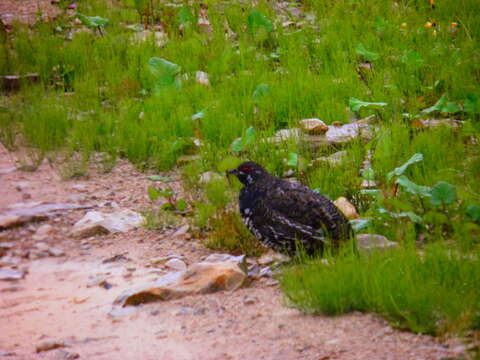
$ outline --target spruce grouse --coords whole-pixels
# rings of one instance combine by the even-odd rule
[[[227,174],[236,176],[244,185],[239,196],[239,204],[242,220],[258,240],[268,247],[280,252],[294,255],[299,244],[309,256],[321,252],[327,247],[338,248],[340,242],[349,239],[353,233],[348,221],[332,202],[324,196],[300,184],[286,181],[270,174],[261,166],[256,163],[249,161],[241,164],[236,168],[227,172]]]

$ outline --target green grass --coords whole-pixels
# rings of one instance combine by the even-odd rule
[[[433,247],[425,250],[422,254],[418,254],[414,248],[404,248],[386,253],[375,253],[368,256],[360,256],[345,254],[334,259],[328,258],[329,264],[317,261],[309,262],[287,268],[281,278],[281,286],[287,298],[297,307],[307,312],[329,315],[336,315],[356,311],[377,313],[388,320],[393,326],[423,334],[442,335],[448,333],[463,334],[472,329],[480,330],[480,290],[478,286],[480,279],[480,259],[476,256],[471,256],[447,250],[441,247]]]

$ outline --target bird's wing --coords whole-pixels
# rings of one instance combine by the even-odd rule
[[[302,243],[303,247],[308,251],[323,247],[323,243],[328,243],[323,228],[318,228],[303,224],[267,205],[266,201],[259,201],[256,206],[256,210],[254,215],[246,219],[246,224],[256,237],[266,245],[279,251],[286,251],[290,253],[294,252],[299,243]]]
[[[335,228],[340,217],[342,217],[335,205],[325,197],[300,184],[282,182],[281,185],[270,189],[264,199],[264,206],[278,213],[278,216],[283,216],[293,222],[317,229],[327,228],[328,229]]]

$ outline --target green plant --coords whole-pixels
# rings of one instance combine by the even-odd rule
[[[335,258],[328,258],[327,262],[315,260],[307,263],[286,268],[280,280],[283,291],[292,304],[304,311],[329,315],[336,315],[356,311],[372,311],[387,319],[393,326],[419,333],[442,335],[449,333],[463,334],[467,331],[478,329],[479,323],[480,292],[477,285],[480,278],[480,261],[478,257],[468,257],[440,246],[426,248],[423,255],[419,255],[415,248],[402,248],[384,253],[376,252],[366,256],[361,256],[348,252]]]

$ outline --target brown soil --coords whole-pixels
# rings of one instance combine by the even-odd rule
[[[80,240],[68,236],[72,224],[83,216],[87,210],[75,210],[55,216],[48,221],[56,231],[43,242],[66,251],[65,257],[49,257],[33,260],[25,258],[35,245],[33,234],[45,222],[28,224],[22,227],[1,232],[0,241],[14,241],[16,246],[9,253],[19,260],[18,269],[29,269],[25,279],[14,282],[0,282],[0,359],[67,359],[77,353],[81,359],[242,359],[439,359],[459,356],[464,348],[456,341],[441,343],[432,338],[394,330],[378,317],[358,313],[334,318],[307,315],[285,306],[279,286],[258,280],[237,291],[193,296],[168,302],[157,302],[126,310],[124,314],[111,315],[112,303],[122,291],[159,278],[164,271],[147,266],[152,259],[172,254],[183,255],[189,265],[210,253],[198,240],[171,236],[176,229],[161,231],[140,229],[119,235],[106,235]],[[111,209],[114,201],[119,207],[139,211],[150,205],[145,191],[150,182],[145,175],[123,160],[108,175],[92,171],[90,179],[63,181],[47,163],[34,172],[13,171],[3,175],[1,170],[14,166],[14,156],[0,147],[0,208],[21,201],[56,201],[94,204],[104,211]],[[37,353],[34,347],[44,340],[68,340],[68,347]],[[86,287],[90,280],[100,275],[113,285],[109,290],[98,286]],[[120,253],[129,259],[105,263],[101,261]]]

